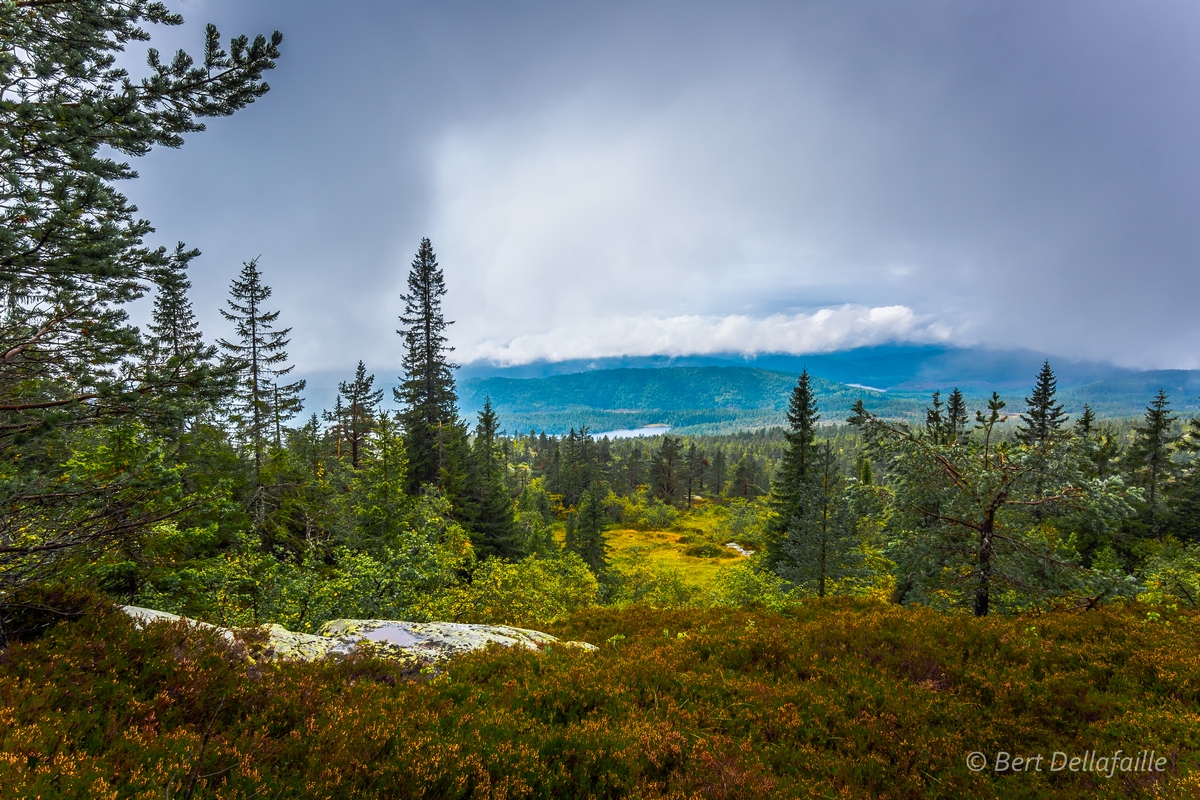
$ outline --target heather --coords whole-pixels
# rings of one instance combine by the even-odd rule
[[[439,674],[407,674],[393,663],[362,657],[334,663],[254,663],[210,634],[170,624],[139,629],[101,606],[4,651],[0,676],[3,793],[9,797],[804,797],[1195,797],[1200,743],[1200,614],[1181,611],[1150,615],[1145,608],[982,618],[838,598],[792,605],[786,611],[602,608],[579,612],[551,628],[558,635],[602,644],[601,652],[490,650],[460,658]],[[969,752],[1103,751],[1150,747],[1168,758],[1166,772],[1108,777],[1066,773],[971,773],[963,760]]]

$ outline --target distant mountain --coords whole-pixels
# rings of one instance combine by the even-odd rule
[[[783,424],[790,395],[798,374],[756,368],[707,366],[648,369],[610,369],[541,378],[518,379],[501,377],[467,379],[458,384],[462,409],[467,416],[478,410],[489,396],[504,426],[510,431],[543,430],[557,434],[585,424],[594,432],[666,423],[683,432],[710,433]],[[877,412],[906,417],[917,415],[922,407],[919,400],[815,378],[813,382],[825,421],[842,422],[856,400],[863,397]]]
[[[459,381],[459,391],[463,416],[472,417],[488,396],[508,431],[536,430],[559,434],[586,424],[594,432],[668,423],[679,433],[719,433],[784,424],[787,404],[798,373],[749,367],[707,366],[603,369],[539,378],[486,377]],[[1059,394],[1069,414],[1078,414],[1086,401],[1100,416],[1109,418],[1139,416],[1161,385],[1172,397],[1173,407],[1187,417],[1200,411],[1200,371],[1173,370],[1122,374],[1084,383],[1068,384]],[[856,400],[862,398],[869,409],[882,416],[920,421],[929,402],[930,389],[899,388],[885,391],[814,377],[813,385],[824,422],[844,422]],[[947,394],[954,385],[963,386],[970,410],[983,407],[990,392],[979,390],[966,381],[948,381],[933,385]],[[998,387],[1013,413],[1020,413],[1033,379],[1025,379],[1017,389]]]
[[[788,397],[800,371],[806,367],[813,376],[824,422],[841,422],[860,396],[876,414],[920,420],[933,390],[963,389],[971,409],[981,408],[992,390],[1000,392],[1013,412],[1020,411],[1043,361],[1049,359],[1059,380],[1059,396],[1070,414],[1079,414],[1085,401],[1103,418],[1139,416],[1161,386],[1171,395],[1172,407],[1184,417],[1200,414],[1200,371],[1164,370],[1138,372],[1099,362],[1070,360],[1032,351],[934,346],[883,346],[816,355],[768,354],[749,359],[735,354],[677,357],[629,357],[502,367],[473,363],[458,371],[461,414],[472,422],[485,397],[490,396],[506,430],[563,432],[583,424],[598,432],[665,422],[684,432],[723,432],[783,424]],[[351,375],[329,372],[307,374],[306,413],[333,406],[337,382]],[[396,383],[396,368],[379,372],[379,385],[386,390]],[[392,407],[391,391],[385,391],[385,407]]]
[[[839,383],[890,389],[926,390],[952,385],[983,390],[1023,389],[1032,383],[1044,360],[1050,361],[1062,386],[1091,382],[1128,374],[1133,371],[1102,362],[1073,360],[1028,350],[994,350],[979,348],[887,345],[823,354],[798,355],[784,354],[763,354],[753,357],[730,354],[673,357],[669,356],[625,357],[557,362],[543,362],[507,367],[480,363],[465,365],[459,372],[460,379],[492,377],[525,378],[544,378],[559,375],[626,368],[647,369],[678,367],[747,367],[796,374],[807,368],[811,374]]]

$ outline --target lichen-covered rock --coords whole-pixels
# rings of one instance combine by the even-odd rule
[[[195,626],[219,631],[230,642],[240,642],[246,646],[251,657],[269,660],[313,660],[329,657],[343,657],[357,651],[368,650],[373,654],[403,663],[414,668],[436,665],[455,655],[481,649],[493,643],[508,647],[519,646],[536,651],[556,646],[595,651],[596,646],[581,642],[562,641],[553,636],[537,631],[506,626],[438,622],[422,623],[386,620],[335,620],[325,624],[317,635],[293,632],[275,624],[240,630],[227,629],[165,612],[124,605],[121,609],[140,625],[158,621],[177,621],[183,619]]]
[[[386,620],[344,620],[329,621],[320,630],[321,635],[336,638],[347,643],[369,641],[383,651],[398,651],[410,654],[427,663],[435,663],[455,655],[483,648],[492,643],[508,647],[519,646],[536,651],[556,645],[591,650],[597,649],[592,645],[580,642],[564,642],[550,635],[537,631],[507,626],[438,622],[422,623]]]

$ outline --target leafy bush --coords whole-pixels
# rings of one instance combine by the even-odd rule
[[[721,546],[710,542],[699,543],[687,547],[684,551],[685,555],[698,558],[734,558],[736,554]]]
[[[599,585],[591,570],[577,554],[566,552],[552,558],[532,556],[516,563],[495,559],[488,559],[475,571],[470,584],[456,587],[431,600],[425,611],[430,618],[465,622],[503,624],[524,627],[543,626],[577,611],[589,608],[598,603]]]

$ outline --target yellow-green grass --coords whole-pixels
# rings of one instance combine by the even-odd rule
[[[671,531],[655,530],[641,531],[630,529],[614,529],[607,532],[608,542],[612,558],[618,563],[633,556],[639,549],[656,564],[677,570],[685,582],[707,589],[714,588],[718,570],[744,558],[736,554],[731,558],[700,558],[686,555],[685,551],[692,546],[705,540],[698,536]]]

